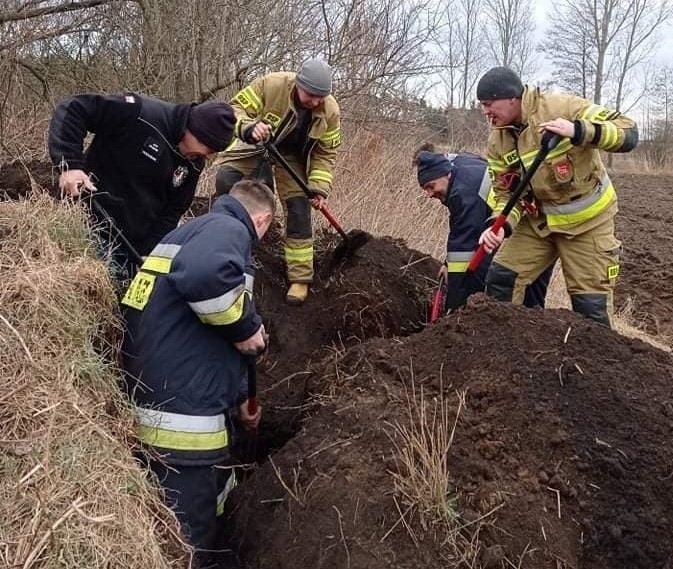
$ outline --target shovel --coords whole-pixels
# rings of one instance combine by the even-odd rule
[[[503,227],[507,220],[508,215],[516,205],[527,188],[533,176],[550,151],[557,146],[562,137],[549,131],[545,131],[542,136],[540,149],[537,153],[534,160],[511,194],[509,199],[503,210],[496,218],[490,229],[495,235]],[[468,271],[474,273],[478,268],[482,260],[487,254],[483,244],[481,244],[468,265]]]
[[[336,260],[339,260],[351,257],[355,251],[364,246],[371,237],[367,232],[360,230],[352,230],[346,233],[327,206],[323,202],[318,209],[324,216],[330,224],[339,234],[342,238],[342,242],[334,251],[333,255]],[[267,142],[263,145],[273,159],[279,163],[299,186],[310,200],[317,195],[309,189],[306,183],[294,170],[287,161],[280,153],[272,142]]]
[[[442,315],[447,286],[446,278],[442,275],[439,280],[438,286],[433,294],[430,307],[429,322],[434,323],[439,320]]]

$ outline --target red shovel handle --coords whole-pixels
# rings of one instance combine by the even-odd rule
[[[347,235],[334,216],[324,203],[320,205],[319,210],[325,217],[335,230],[345,239],[347,239]]]
[[[442,276],[437,288],[433,294],[430,311],[429,320],[430,323],[434,323],[441,319],[444,302],[444,298],[446,291],[446,281]]]
[[[487,254],[483,244],[481,244],[478,249],[473,256],[468,266],[468,271],[475,272],[486,255]],[[506,222],[506,216],[502,214],[497,217],[495,221],[490,228],[490,231],[495,234],[503,227]]]
[[[248,412],[251,416],[256,414],[258,409],[258,405],[257,398],[255,397],[250,397],[249,396],[247,408],[248,406]]]

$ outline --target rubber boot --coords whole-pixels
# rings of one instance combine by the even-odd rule
[[[286,295],[286,302],[293,305],[302,304],[306,300],[308,293],[309,285],[306,283],[292,283]]]

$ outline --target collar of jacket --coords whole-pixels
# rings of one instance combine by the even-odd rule
[[[257,233],[253,222],[248,212],[238,200],[228,195],[223,195],[216,200],[212,207],[212,213],[222,214],[231,216],[243,223],[248,230],[253,240],[253,244],[258,241]]]
[[[138,98],[141,102],[141,107],[140,116],[149,122],[156,128],[160,128],[161,125],[155,124],[156,117],[163,115],[166,119],[166,134],[168,142],[176,149],[186,130],[189,116],[191,109],[198,103],[184,103],[178,104],[165,101],[145,95],[140,95],[136,93],[131,93],[131,95]],[[163,112],[160,110],[163,106]]]

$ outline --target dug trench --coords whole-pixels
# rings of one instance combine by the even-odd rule
[[[324,237],[317,244],[317,277],[307,303],[298,307],[286,306],[281,247],[276,233],[257,251],[256,302],[271,335],[270,347],[258,365],[259,396],[264,416],[253,451],[256,462],[228,500],[228,543],[235,545],[239,568],[366,568],[673,569],[673,454],[669,444],[673,433],[672,356],[640,341],[628,339],[564,310],[532,311],[474,296],[467,308],[427,327],[426,308],[438,262],[391,239],[373,239],[346,263],[333,264],[331,252],[339,240]],[[666,177],[618,177],[621,205],[617,228],[626,248],[617,293],[618,308],[632,301],[648,330],[670,338],[673,311],[670,298],[671,250],[661,230],[673,205]],[[443,488],[430,484],[444,471],[448,484]],[[639,198],[644,185],[654,197],[645,202]],[[444,435],[444,446],[433,446],[433,435]],[[430,457],[436,460],[428,469],[418,470]]]
[[[670,569],[673,528],[673,454],[668,443],[673,433],[672,356],[640,341],[628,339],[565,310],[533,310],[497,303],[479,294],[464,309],[429,327],[423,323],[437,262],[390,239],[373,239],[347,263],[333,266],[329,253],[335,242],[318,242],[318,276],[306,304],[291,308],[283,302],[285,287],[277,238],[259,252],[255,297],[272,337],[270,348],[260,363],[258,378],[264,417],[259,433],[257,466],[232,494],[228,507],[228,529],[238,550],[241,567],[259,568],[331,567],[370,568],[463,567],[541,569]],[[448,474],[447,496],[433,496],[423,505],[414,500],[428,491],[421,472],[409,487],[413,468],[401,460],[408,441],[402,435],[422,423],[438,434],[434,408],[439,401],[455,429],[452,442],[439,457]],[[425,439],[426,449],[416,447],[407,453],[420,464],[433,443]],[[434,523],[430,511],[433,499],[447,508]]]

